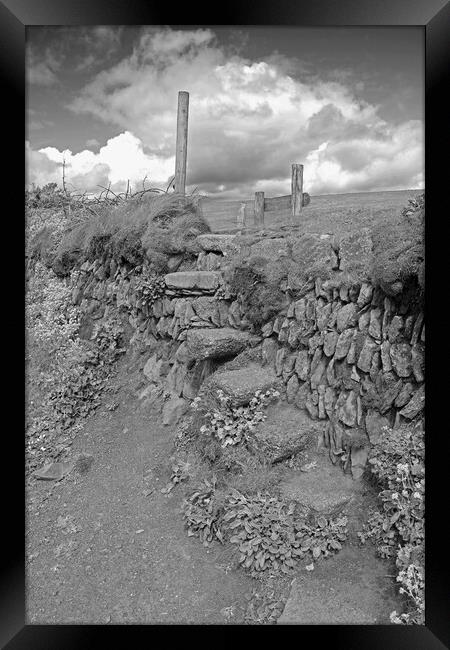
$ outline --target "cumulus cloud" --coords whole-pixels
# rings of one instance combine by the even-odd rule
[[[28,185],[41,185],[51,181],[61,184],[63,163],[65,164],[66,183],[70,189],[91,192],[101,192],[100,186],[106,186],[110,183],[113,190],[122,191],[129,180],[132,185],[142,187],[143,180],[147,175],[148,181],[145,186],[165,186],[169,178],[173,173],[174,157],[162,160],[153,155],[145,153],[142,142],[130,132],[126,131],[111,139],[96,153],[88,149],[75,153],[69,150],[61,151],[54,147],[47,147],[34,151],[27,142],[26,149],[28,176],[27,181]]]
[[[267,196],[290,193],[290,165],[294,162],[305,163],[305,187],[311,193],[319,193],[418,187],[423,183],[423,124],[419,121],[406,121],[395,128],[379,116],[377,107],[360,99],[357,84],[346,85],[345,76],[330,81],[304,74],[285,57],[278,55],[258,61],[247,60],[238,53],[225,52],[210,29],[180,30],[145,28],[142,32],[131,54],[115,65],[97,74],[70,104],[70,109],[79,114],[90,115],[116,127],[121,134],[110,140],[97,154],[87,151],[71,156],[74,168],[84,160],[92,166],[100,162],[109,166],[109,181],[116,183],[140,174],[163,181],[173,174],[175,142],[177,92],[186,89],[190,94],[190,103],[187,182],[205,192],[227,196],[248,196],[257,190],[264,190]]]
[[[420,188],[424,186],[424,175],[423,124],[417,120],[411,120],[396,128],[386,126],[382,133],[368,134],[340,141],[336,140],[323,143],[306,157],[304,178],[307,186],[315,188],[316,193],[336,193],[350,191],[361,191],[392,190],[410,188]]]
[[[45,154],[41,152],[33,150],[30,145],[29,141],[25,141],[25,148],[26,170],[26,185],[30,186],[34,184],[41,187],[46,184],[52,182],[59,184],[61,184],[61,170],[59,165],[53,161]]]

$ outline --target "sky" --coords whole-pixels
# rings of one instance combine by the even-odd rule
[[[313,195],[336,193],[424,188],[424,44],[422,27],[337,28],[174,26],[97,26],[27,27],[26,72],[26,185],[42,186],[50,182],[62,183],[63,160],[68,190],[95,193],[110,184],[114,191],[123,191],[129,180],[133,190],[153,187],[166,188],[174,174],[178,91],[190,92],[187,167],[187,190],[224,198],[251,198],[255,191],[264,191],[267,197],[290,194],[291,163],[304,164],[304,189]]]

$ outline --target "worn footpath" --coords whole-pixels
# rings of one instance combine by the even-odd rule
[[[237,568],[231,550],[216,543],[207,549],[196,539],[186,536],[181,511],[183,489],[177,486],[167,494],[163,491],[170,477],[168,468],[176,429],[162,425],[161,417],[136,398],[140,388],[139,360],[131,363],[125,359],[99,410],[88,422],[75,442],[69,457],[84,456],[69,475],[57,483],[31,479],[27,491],[27,592],[26,615],[28,624],[111,624],[118,623],[213,624],[259,622],[257,614],[250,622],[247,615],[249,603],[262,585]],[[352,623],[389,623],[389,613],[396,605],[388,564],[377,559],[371,546],[357,549],[356,529],[367,505],[359,488],[351,500],[355,528],[346,547],[334,557],[317,564],[313,572],[300,567],[284,586],[289,598],[278,623]],[[319,457],[318,470],[310,473],[309,488],[312,497],[330,499],[332,477],[326,476]],[[306,478],[293,472],[291,482],[286,484],[286,495]],[[345,495],[349,485],[335,485]]]
[[[113,411],[100,410],[88,423],[74,445],[73,451],[93,455],[92,463],[87,462],[56,484],[34,480],[27,489],[26,616],[28,624],[185,623],[204,623],[211,624],[242,621],[248,597],[255,582],[242,573],[230,571],[230,556],[221,548],[205,549],[197,540],[187,537],[181,513],[182,493],[178,488],[168,494],[160,493],[168,481],[167,463],[172,450],[174,431],[163,425],[160,417],[140,406],[131,380],[124,367],[118,379],[125,384],[113,398],[119,406]]]

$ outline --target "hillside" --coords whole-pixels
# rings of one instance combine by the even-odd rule
[[[371,227],[374,222],[395,219],[409,200],[423,193],[423,190],[406,190],[402,191],[372,192],[320,195],[312,195],[310,204],[303,211],[301,219],[301,228],[307,232],[328,233],[338,233],[360,227]],[[225,206],[222,216],[208,219],[208,223],[213,231],[220,231],[235,228],[235,213],[228,208],[230,201],[222,201],[218,198],[214,201]],[[267,229],[275,229],[290,223],[290,217],[289,210],[285,210],[275,217],[273,213],[267,213],[265,225]],[[246,201],[246,209],[251,220],[252,201]],[[238,202],[232,201],[234,207]]]
[[[27,258],[27,496],[30,517],[28,556],[31,622],[119,622],[376,623],[423,623],[424,403],[425,329],[423,307],[423,254],[424,196],[398,207],[390,196],[346,199],[305,210],[301,226],[216,235],[198,210],[197,198],[163,194],[94,205],[76,204],[52,189],[30,200]],[[338,584],[339,608],[326,586]],[[55,557],[57,574],[45,581]]]

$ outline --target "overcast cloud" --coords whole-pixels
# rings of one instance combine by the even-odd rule
[[[394,124],[380,117],[378,106],[363,100],[358,90],[361,84],[348,81],[344,72],[340,81],[330,81],[319,76],[292,74],[293,60],[277,54],[255,61],[225,50],[209,28],[178,31],[156,28],[142,31],[132,52],[91,76],[87,82],[65,105],[73,115],[104,122],[114,128],[116,134],[102,143],[86,137],[76,153],[49,145],[34,150],[27,141],[28,182],[41,185],[51,181],[61,183],[61,166],[64,158],[67,178],[77,190],[99,191],[98,185],[112,184],[114,189],[124,189],[128,180],[137,187],[147,175],[147,185],[165,187],[173,173],[177,96],[179,89],[190,93],[187,189],[196,188],[205,193],[231,197],[245,197],[260,189],[270,196],[290,193],[290,165],[294,162],[304,163],[305,188],[312,194],[414,188],[423,187],[423,122],[415,118]],[[38,60],[32,51],[29,57],[29,83],[55,85],[58,66],[49,53]],[[110,29],[98,35],[112,49],[117,47],[117,37]],[[79,69],[91,69],[95,50],[87,54],[76,63]]]

